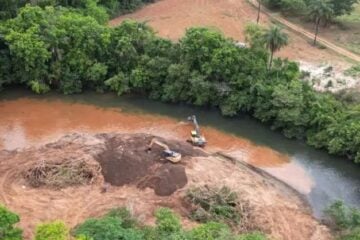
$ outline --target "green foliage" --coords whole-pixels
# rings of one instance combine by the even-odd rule
[[[356,65],[355,65],[346,70],[345,73],[346,75],[354,77],[360,77],[360,64]]]
[[[227,225],[219,223],[213,222],[208,222],[208,223],[201,225],[198,227],[193,229],[190,233],[190,237],[193,240],[205,240],[203,239],[210,240],[228,240],[235,239],[230,229]]]
[[[287,15],[301,15],[305,13],[306,13],[307,7],[306,2],[303,0],[281,0],[280,6],[282,13],[286,14]]]
[[[340,0],[342,1],[336,0],[265,0],[265,4],[269,7],[273,9],[279,9],[284,13],[290,15],[303,15],[310,11],[313,11],[314,5],[323,5],[328,7],[327,12],[332,14],[327,16],[329,20],[335,17],[344,15],[349,14],[354,10],[355,4],[359,2],[359,0]]]
[[[282,29],[278,26],[274,25],[264,32],[263,37],[263,42],[264,40],[266,46],[270,51],[271,54],[269,64],[269,70],[272,66],[273,58],[273,54],[277,51],[284,47],[288,44],[288,35],[282,31]]]
[[[0,205],[0,239],[5,240],[22,240],[22,230],[13,225],[17,224],[20,220],[19,216],[11,212],[3,206]]]
[[[347,229],[352,228],[352,229],[360,227],[360,209],[352,208],[345,206],[343,202],[341,201],[336,201],[327,208],[325,212],[334,222],[339,228],[343,229]]]
[[[252,233],[240,235],[235,235],[228,226],[222,223],[210,222],[198,226],[188,231],[183,229],[179,217],[174,212],[167,208],[160,208],[155,211],[156,224],[154,227],[150,226],[141,226],[133,219],[128,211],[124,208],[118,208],[111,211],[100,219],[89,219],[74,229],[74,233],[79,240],[96,240],[100,239],[105,240],[109,239],[114,240],[135,240],[139,239],[146,240],[227,240],[266,240],[265,236],[259,233]]]
[[[180,219],[175,215],[174,215],[172,211],[166,208],[160,208],[155,212],[156,222],[156,229],[158,233],[162,235],[166,235],[174,232],[178,232],[181,230],[181,226]]]
[[[94,240],[139,240],[143,239],[143,234],[139,230],[130,228],[125,228],[123,221],[120,217],[116,216],[104,216],[103,218],[97,219],[87,219],[84,223],[80,225],[75,228],[74,233],[77,236],[85,236]]]
[[[41,224],[37,226],[34,240],[68,240],[69,236],[69,231],[63,222],[57,221],[50,223]]]
[[[332,221],[339,232],[339,240],[360,240],[360,209],[352,208],[345,206],[342,201],[336,201],[327,208],[325,212],[330,219]]]
[[[359,0],[340,0],[342,1],[334,0],[330,0],[330,4],[331,3],[333,7],[333,11],[335,16],[340,16],[348,14],[350,14],[354,9],[355,4],[359,2]]]
[[[252,48],[263,48],[265,45],[264,39],[263,37],[265,30],[264,28],[257,24],[253,23],[250,23],[246,25],[245,30],[245,38],[246,42],[248,42]]]
[[[324,21],[324,22],[328,21],[334,17],[334,6],[330,0],[310,0],[309,7],[309,15],[315,22],[318,21]]]

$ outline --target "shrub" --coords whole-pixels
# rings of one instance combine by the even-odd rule
[[[137,221],[132,215],[128,209],[124,207],[120,207],[122,208],[115,208],[109,211],[105,216],[108,217],[112,217],[121,219],[122,223],[121,226],[124,228],[133,228],[137,226],[138,225]]]
[[[181,229],[181,225],[179,217],[174,214],[170,209],[165,208],[161,208],[156,211],[155,215],[156,219],[156,229],[158,233],[163,234],[167,234],[175,232],[179,232]]]
[[[117,216],[105,216],[98,219],[88,219],[82,224],[78,226],[74,229],[74,236],[85,236],[94,240],[143,240],[143,233],[139,230],[135,228],[124,228],[124,223],[122,219]]]
[[[193,229],[190,234],[192,240],[204,240],[202,239],[211,240],[229,240],[233,239],[233,235],[231,231],[227,225],[219,223],[214,222],[210,222]]]
[[[56,222],[41,224],[37,226],[35,236],[35,240],[68,240],[69,238],[69,231],[68,229],[63,222],[59,221],[54,221]]]
[[[338,227],[341,229],[347,229],[360,227],[360,210],[355,208],[351,208],[344,205],[345,204],[341,201],[336,201],[328,207],[325,211],[325,212],[336,225]]]
[[[306,10],[307,7],[304,1],[305,0],[281,0],[282,4],[281,7],[281,11],[285,14],[294,15],[292,14],[299,15],[303,14]]]
[[[6,207],[0,205],[0,239],[3,240],[21,240],[22,238],[22,230],[14,226],[14,225],[20,221],[20,220],[19,216],[14,213],[11,212],[5,208]]]
[[[325,212],[332,222],[332,223],[338,232],[339,238],[341,240],[360,240],[360,209],[352,208],[345,206],[343,202],[339,201],[336,201],[327,208]]]

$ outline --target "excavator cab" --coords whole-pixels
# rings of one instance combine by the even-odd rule
[[[191,133],[191,137],[189,142],[193,145],[196,146],[200,147],[204,147],[206,144],[207,143],[205,137],[201,134],[199,125],[198,123],[195,115],[193,115],[188,117],[188,121],[192,122],[195,128],[195,130],[192,130]]]

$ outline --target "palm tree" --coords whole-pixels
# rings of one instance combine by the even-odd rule
[[[314,18],[315,26],[315,31],[314,44],[315,46],[317,42],[317,38],[319,31],[319,26],[322,20],[326,21],[330,20],[333,16],[334,12],[332,6],[332,4],[327,0],[313,0],[310,2],[309,9],[309,15],[313,20]]]
[[[257,24],[258,24],[260,19],[261,5],[262,0],[257,0],[258,2],[258,11],[257,20]]]
[[[264,33],[263,38],[267,48],[270,50],[270,54],[269,69],[271,69],[273,60],[273,56],[276,51],[280,50],[280,49],[288,44],[288,35],[281,30],[283,29],[278,26],[274,25]]]

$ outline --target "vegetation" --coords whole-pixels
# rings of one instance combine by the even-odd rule
[[[314,45],[316,45],[318,33],[319,31],[319,26],[321,22],[322,21],[326,22],[330,20],[332,17],[334,13],[334,11],[330,2],[329,1],[319,0],[314,0],[310,3],[309,10],[309,16],[314,20],[315,24],[315,30]]]
[[[358,0],[340,0],[342,1],[336,0],[264,0],[267,6],[274,9],[278,9],[285,13],[294,14],[306,14],[311,7],[311,5],[318,5],[320,4],[329,6],[332,12],[331,17],[329,20],[335,17],[342,16],[350,13],[354,10],[355,4],[359,2]]]
[[[145,240],[169,240],[173,239],[190,240],[201,240],[205,239],[210,240],[266,240],[265,236],[260,233],[253,233],[238,235],[233,234],[227,225],[221,223],[209,222],[187,231],[182,228],[179,217],[170,210],[166,208],[160,208],[155,212],[156,224],[154,227],[140,225],[135,219],[131,219],[132,225],[127,225],[123,223],[129,220],[125,220],[120,216],[115,216],[111,214],[108,214],[101,218],[95,219],[89,219],[74,229],[74,235],[84,236],[94,240],[104,240],[108,239],[115,240],[134,240],[138,239]],[[123,209],[122,211],[127,211]]]
[[[8,210],[3,206],[0,205],[0,239],[5,240],[21,240],[22,238],[22,230],[13,225],[17,224],[20,220],[19,216],[13,213]]]
[[[64,223],[59,221],[54,221],[56,222],[41,224],[37,226],[35,236],[35,240],[68,240],[69,238],[69,231]]]
[[[232,39],[227,39],[218,31],[205,28],[189,28],[182,39],[176,43],[157,37],[152,29],[146,24],[133,21],[126,21],[116,28],[110,28],[102,24],[103,20],[95,4],[92,11],[50,6],[44,7],[27,5],[20,10],[16,18],[10,19],[0,24],[0,86],[4,87],[12,84],[28,86],[39,94],[51,90],[57,90],[67,94],[79,93],[84,89],[94,89],[98,91],[112,90],[118,94],[133,93],[142,94],[154,99],[170,102],[183,102],[200,106],[217,106],[225,116],[235,116],[241,112],[247,112],[259,120],[268,124],[275,130],[282,131],[286,137],[304,139],[310,144],[318,148],[326,148],[330,153],[349,157],[356,162],[360,162],[360,141],[359,106],[353,105],[347,106],[330,95],[317,93],[306,83],[299,81],[300,72],[296,63],[287,60],[277,59],[271,60],[271,54],[268,54],[262,37],[264,30],[253,27],[250,37],[250,48],[239,48]],[[285,43],[285,38],[277,28],[275,36],[268,39],[267,44],[272,53]],[[268,62],[272,63],[272,68],[268,69]],[[275,39],[281,35],[281,41]]]
[[[283,33],[281,28],[278,26],[274,25],[269,29],[265,32],[263,37],[265,42],[266,46],[270,51],[269,70],[272,66],[274,53],[282,48],[288,44],[288,38],[287,34]]]
[[[333,225],[338,232],[339,240],[360,240],[360,209],[352,208],[345,206],[343,202],[337,201],[330,206],[325,212],[332,222]]]
[[[144,4],[154,2],[154,0],[75,0],[71,1],[65,0],[39,0],[35,1],[27,0],[0,0],[0,21],[15,17],[16,17],[19,12],[19,10],[27,4],[31,4],[33,6],[38,6],[42,7],[51,6],[57,7],[60,6],[70,8],[79,9],[88,14],[95,17],[97,13],[103,15],[106,11],[109,15],[114,16],[130,12],[138,8]]]

